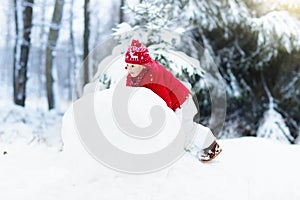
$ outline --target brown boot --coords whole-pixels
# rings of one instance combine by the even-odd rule
[[[216,141],[214,141],[210,146],[202,150],[201,156],[200,156],[199,160],[203,162],[207,162],[212,160],[219,155],[222,151],[222,150]]]

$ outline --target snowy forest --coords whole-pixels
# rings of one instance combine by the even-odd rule
[[[0,180],[0,199],[13,200],[63,200],[67,199],[110,200],[172,200],[195,199],[214,200],[225,199],[242,200],[281,199],[299,200],[300,148],[300,0],[110,0],[1,0],[0,7]],[[132,121],[147,125],[149,117],[145,104],[165,106],[165,124],[167,134],[161,134],[148,140],[131,138],[126,134],[116,134],[122,127],[115,123],[116,117],[112,115],[113,105],[124,104],[124,99],[113,98],[114,87],[120,82],[119,77],[126,75],[124,54],[134,34],[143,34],[148,31],[144,41],[151,55],[180,80],[189,83],[199,113],[193,119],[210,128],[217,138],[223,152],[215,159],[206,163],[202,162],[190,152],[183,151],[180,159],[165,164],[165,160],[159,153],[168,147],[162,142],[173,140],[180,123],[173,111],[166,106],[164,101],[145,89],[137,95],[127,113],[133,112]],[[130,156],[125,158],[107,148],[102,142],[107,139],[118,151]],[[120,168],[95,157],[98,152],[119,164]],[[123,169],[124,163],[129,167],[145,166],[140,174]],[[107,128],[105,137],[92,140],[89,136],[100,133],[102,128]],[[93,145],[84,145],[82,135],[86,136]],[[144,170],[159,163],[164,163],[153,171]],[[143,162],[148,154],[155,162]],[[75,115],[78,105],[84,105],[83,109]],[[91,124],[103,125],[99,128],[89,128]],[[134,163],[132,157],[139,158],[143,161]],[[90,146],[99,151],[91,153]],[[102,71],[102,66],[109,67],[106,71]],[[155,140],[162,135],[163,140]],[[94,101],[87,101],[91,96]]]
[[[281,1],[277,0],[214,0],[210,1],[184,0],[169,0],[165,1],[145,0],[116,0],[112,1],[90,0],[81,1],[73,0],[66,1],[62,0],[43,1],[39,0],[5,0],[1,2],[0,64],[0,80],[1,84],[0,101],[2,113],[1,126],[11,126],[15,123],[24,123],[30,126],[30,122],[22,112],[29,108],[30,115],[37,113],[36,119],[42,121],[44,116],[51,113],[57,121],[51,123],[57,123],[72,101],[72,96],[76,74],[91,51],[109,37],[125,31],[132,30],[136,27],[144,27],[171,30],[193,39],[205,49],[216,64],[226,84],[226,94],[227,102],[225,123],[221,132],[218,137],[223,138],[234,138],[244,136],[254,136],[278,140],[285,143],[294,144],[299,143],[300,127],[300,14],[300,2],[296,0]],[[210,111],[210,104],[209,95],[206,89],[197,83],[201,82],[202,76],[196,72],[191,76],[185,76],[181,77],[192,85],[199,104],[201,115],[197,120],[207,125]],[[100,58],[88,59],[88,64],[81,73],[83,84],[91,81],[95,76]],[[191,52],[198,47],[189,43]],[[105,84],[109,87],[110,80],[106,77]],[[38,132],[49,125],[47,125],[32,132]],[[164,61],[166,68],[169,62]],[[163,62],[164,58],[157,56]]]

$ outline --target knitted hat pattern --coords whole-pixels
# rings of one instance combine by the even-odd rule
[[[137,64],[142,65],[151,62],[151,57],[150,57],[148,49],[142,44],[137,40],[133,39],[131,42],[131,44],[127,50],[127,51],[125,55],[125,61],[126,63]]]

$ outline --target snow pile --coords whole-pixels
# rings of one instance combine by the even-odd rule
[[[93,200],[105,199],[116,200],[148,200],[152,199],[165,200],[199,199],[208,200],[221,200],[225,199],[240,200],[252,199],[257,200],[264,199],[283,200],[281,199],[298,200],[300,196],[298,189],[300,185],[298,179],[299,175],[300,160],[298,154],[299,146],[284,145],[264,139],[254,138],[242,138],[240,139],[225,140],[219,141],[223,148],[223,152],[216,161],[208,164],[203,164],[188,154],[173,165],[161,171],[152,174],[136,175],[122,174],[109,169],[96,162],[88,153],[79,155],[75,153],[55,152],[51,151],[47,148],[40,146],[31,147],[27,145],[16,144],[12,145],[1,145],[0,149],[5,148],[9,153],[5,155],[0,155],[1,176],[0,183],[0,198],[10,200],[22,199],[27,200],[63,200],[67,199],[80,200],[84,199]]]
[[[37,108],[26,107],[26,108],[7,103],[2,105],[1,104],[0,122],[0,142],[8,144],[22,143],[27,145],[44,144],[57,148],[58,150],[62,148],[62,143],[60,134],[61,126],[61,116],[57,115],[54,111],[45,111],[41,109]]]
[[[148,200],[152,199],[161,200],[172,200],[193,199],[214,200],[233,199],[231,200],[251,199],[256,200],[265,199],[280,200],[284,199],[295,200],[300,199],[300,194],[297,190],[300,186],[298,179],[300,175],[300,159],[299,155],[300,145],[288,145],[261,138],[245,138],[218,141],[224,150],[215,161],[205,164],[200,162],[188,153],[172,165],[160,171],[151,174],[135,175],[116,172],[100,164],[85,150],[79,139],[72,114],[73,106],[80,100],[77,100],[64,115],[62,130],[65,146],[62,152],[55,151],[47,145],[32,145],[14,140],[0,140],[0,198],[10,200],[22,199],[27,200],[63,200],[67,199],[80,200],[84,199],[93,200],[105,199],[116,200]],[[37,124],[41,123],[40,118],[51,118],[52,113],[43,117],[39,113],[29,109],[20,109],[7,105],[1,114],[1,136],[11,133],[11,125],[15,127],[15,132],[32,134]],[[147,113],[149,110],[144,110],[140,99],[146,92],[142,89],[132,101],[137,104],[129,110],[139,109],[138,113],[133,120],[149,122],[142,113]],[[98,110],[108,116],[105,102],[109,102],[109,91],[99,92],[95,95]],[[144,100],[145,104],[158,100],[157,96],[149,95]],[[169,113],[171,117],[167,123],[176,123],[176,118]],[[16,109],[15,114],[7,118],[8,112]],[[10,126],[2,126],[4,119]],[[56,123],[48,124],[45,131]],[[16,123],[24,123],[23,128]],[[94,94],[88,93],[84,98]],[[107,125],[113,127],[112,123]]]
[[[114,199],[146,200],[151,199],[170,199],[174,200],[189,199],[270,199],[282,199],[286,198],[294,200],[299,198],[300,194],[294,191],[300,186],[297,179],[299,176],[300,158],[297,156],[300,149],[299,146],[286,145],[271,140],[255,138],[244,138],[219,141],[223,149],[223,153],[214,161],[208,164],[204,164],[200,162],[188,153],[173,165],[155,173],[136,176],[113,171],[96,162],[80,143],[70,108],[64,117],[63,122],[63,137],[66,145],[63,154],[66,159],[69,163],[70,171],[73,175],[72,180],[80,183],[75,186],[81,189],[75,189],[74,196],[81,197],[87,195],[92,199],[103,199],[107,198]],[[97,102],[107,98],[108,93],[100,92],[95,97]],[[143,109],[141,101],[134,101],[140,113],[149,113]],[[147,96],[147,101],[156,101],[156,95],[151,96]],[[105,104],[99,103],[101,110],[105,112]],[[143,121],[146,119],[140,120],[139,116],[133,120],[139,121]],[[114,143],[119,145],[116,137]],[[146,90],[141,90],[140,93],[146,93]],[[110,117],[110,112],[105,114]],[[174,121],[172,123],[176,124],[178,122]]]
[[[129,137],[122,132],[122,125],[116,119],[113,108],[113,106],[121,106],[119,105],[112,105],[112,98],[114,98],[114,89],[109,89],[94,93],[88,93],[81,97],[80,101],[83,102],[89,103],[92,98],[94,99],[94,113],[90,113],[90,117],[87,123],[92,122],[91,118],[95,117],[96,121],[102,132],[108,140],[111,143],[124,151],[132,153],[145,153],[155,151],[167,145],[170,140],[174,139],[179,129],[179,124],[175,114],[171,109],[167,107],[165,102],[151,91],[145,88],[136,88],[126,87],[124,82],[124,86],[126,90],[133,92],[133,96],[128,99],[123,99],[117,102],[120,104],[127,104],[128,100],[128,116],[133,124],[141,128],[150,126],[153,120],[154,121],[151,111],[152,106],[160,106],[166,114],[166,119],[161,128],[162,129],[159,135],[151,139],[147,140],[137,141]],[[77,125],[74,119],[74,107],[79,105],[79,101],[77,101],[68,110],[63,118],[62,135],[64,143],[64,151],[71,151],[72,153],[76,152],[77,155],[82,154],[86,154],[85,150],[71,147],[75,144],[75,146],[81,146],[77,132]],[[89,127],[93,126],[90,124],[85,124]]]

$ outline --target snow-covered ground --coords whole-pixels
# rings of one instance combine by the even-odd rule
[[[158,172],[148,174],[136,175],[117,172],[102,165],[86,152],[79,141],[71,112],[71,106],[63,118],[63,136],[65,145],[62,152],[62,147],[60,131],[61,123],[59,117],[52,113],[47,114],[30,109],[24,109],[7,104],[1,111],[0,150],[0,199],[11,200],[21,199],[28,200],[63,200],[67,199],[80,200],[84,199],[93,200],[105,199],[114,200],[159,200],[206,199],[213,200],[217,199],[258,200],[265,199],[280,200],[284,199],[295,200],[300,199],[299,187],[300,167],[300,159],[299,154],[300,146],[283,144],[273,140],[249,137],[234,139],[220,140],[223,151],[215,161],[205,164],[198,161],[188,153],[172,165]]]
[[[253,200],[268,199],[280,200],[284,199],[295,200],[300,199],[299,188],[300,166],[299,147],[280,144],[266,139],[250,138],[239,138],[241,139],[221,140],[220,142],[223,148],[223,152],[216,161],[206,164],[199,162],[193,157],[187,154],[173,165],[159,172],[143,175],[135,175],[123,174],[106,168],[91,158],[88,154],[79,156],[63,152],[59,153],[42,144],[31,146],[23,144],[1,144],[0,166],[1,170],[0,175],[0,199],[13,200],[18,199],[35,200],[86,199],[91,200],[95,199],[126,200],[146,200],[155,199],[159,200],[206,199],[212,200],[219,199]],[[1,153],[7,151],[6,156]]]

